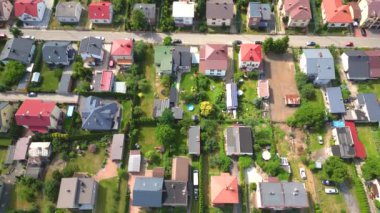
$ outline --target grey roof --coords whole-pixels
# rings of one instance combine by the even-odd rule
[[[118,128],[118,122],[119,106],[117,102],[102,103],[104,100],[94,96],[90,96],[86,98],[85,97],[80,109],[82,120],[82,128],[88,130],[110,130]]]
[[[4,163],[5,165],[9,165],[13,163],[14,159],[15,150],[15,146],[13,145],[9,145],[8,148],[6,158]]]
[[[233,0],[208,0],[206,4],[206,18],[209,19],[213,18],[220,19],[232,19],[234,14],[234,5]]]
[[[340,128],[336,128],[339,144],[339,154],[338,156],[342,158],[351,158],[355,157],[354,142],[349,127],[344,127]],[[336,150],[335,150],[336,152],[338,151]]]
[[[42,171],[42,168],[38,166],[37,167],[33,166],[27,166],[25,174],[25,176],[31,177],[35,179],[38,179],[39,178]]]
[[[65,2],[63,1],[64,2],[59,2],[56,7],[56,11],[55,15],[58,17],[61,17],[76,18],[76,14],[75,14],[77,9],[80,8],[81,11],[82,7],[80,3],[81,2],[71,1]]]
[[[306,61],[306,74],[309,75],[316,76],[320,79],[324,79],[329,80],[335,79],[335,73],[334,60],[332,55],[328,49],[304,49],[303,52],[304,57],[305,55]]]
[[[69,93],[71,89],[72,80],[71,75],[70,73],[63,73],[60,80],[58,88],[57,93]]]
[[[187,184],[186,182],[167,180],[164,181],[163,190],[163,206],[187,206],[188,201],[188,197]]]
[[[177,91],[176,86],[175,88],[174,86],[170,88],[169,96],[170,104],[172,105],[176,105],[177,101],[178,94]]]
[[[81,178],[74,177],[70,178],[62,178],[59,193],[57,204],[57,208],[67,208],[69,209],[78,208],[82,205],[90,205],[94,206],[96,201],[97,191],[97,182],[92,178]]]
[[[346,54],[348,57],[348,70],[345,71],[347,71],[349,75],[349,79],[368,79],[370,78],[369,69],[369,58],[364,51],[358,50],[351,50],[344,53],[342,54]]]
[[[190,67],[184,71],[188,71],[190,68],[192,64],[192,55],[190,51],[190,47],[184,46],[175,46],[174,49],[173,53],[172,51],[173,57],[173,71],[177,71],[181,69],[180,67]]]
[[[260,191],[259,191],[261,199],[261,206],[264,208],[282,209],[291,208],[309,208],[308,196],[303,183],[293,182],[261,182],[258,187]]]
[[[238,107],[238,102],[237,85],[234,83],[229,83],[227,84],[226,85],[226,105],[228,110],[235,109]]]
[[[75,53],[74,49],[72,49],[71,44],[71,42],[67,41],[49,41],[44,43],[42,50],[43,56],[43,61],[47,63],[59,63],[63,64],[65,63],[69,63],[69,60],[73,58],[73,56]]]
[[[345,106],[343,100],[341,89],[340,87],[328,87],[330,88],[326,88],[326,91],[329,104],[329,112],[332,113],[345,113]]]
[[[173,114],[174,119],[178,120],[182,120],[183,118],[183,109],[180,107],[172,107],[171,110]]]
[[[22,137],[18,139],[16,143],[14,156],[14,160],[24,160],[26,159],[26,155],[27,153],[30,140],[30,138],[26,137]]]
[[[270,20],[271,18],[271,5],[268,3],[253,2],[249,2],[249,5],[248,5],[250,13],[250,17],[253,17],[260,18],[263,20]]]
[[[151,21],[155,21],[156,17],[156,5],[154,4],[150,4],[138,3],[140,4],[135,4],[133,9],[135,10],[138,9],[142,11],[147,19],[150,19]]]
[[[161,117],[164,110],[170,107],[170,103],[169,99],[156,99],[154,100],[153,117],[156,118]]]
[[[114,134],[112,140],[110,152],[110,156],[111,160],[121,160],[123,159],[124,141],[124,134]]]
[[[80,43],[79,53],[85,53],[89,54],[96,55],[100,56],[102,52],[103,41],[100,39],[93,37],[89,37],[82,39]]]
[[[357,98],[359,105],[364,106],[366,107],[368,114],[367,113],[368,121],[371,122],[379,122],[380,120],[380,107],[375,94],[371,93],[366,93],[368,94],[359,94],[357,97]]]
[[[191,126],[188,131],[188,153],[191,154],[199,155],[200,153],[200,126]]]
[[[29,83],[29,79],[31,78],[32,73],[30,72],[24,72],[24,75],[23,76],[19,82],[17,86],[17,90],[20,91],[26,91],[27,87]]]
[[[30,55],[34,45],[34,40],[30,39],[20,38],[13,38],[9,40],[8,40],[5,45],[0,55],[0,59],[1,61],[6,60],[15,60],[23,63],[26,64],[30,63],[30,61],[32,57],[32,55]]]
[[[129,158],[128,163],[128,172],[140,172],[141,164],[141,155],[140,150],[130,150]]]
[[[251,129],[250,127],[242,126],[231,126],[233,127],[228,127],[226,131],[226,154],[229,155],[234,155],[247,154],[252,155],[253,153],[253,146]]]
[[[133,199],[132,206],[151,207],[161,207],[162,205],[162,200],[163,182],[163,178],[151,177],[136,177],[135,182],[135,184],[133,190]]]
[[[9,103],[4,101],[1,101],[0,104],[0,110],[1,110],[7,106],[9,105]],[[0,114],[0,116],[1,116],[1,115]]]

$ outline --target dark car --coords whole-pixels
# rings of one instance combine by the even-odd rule
[[[241,45],[242,43],[242,41],[240,40],[236,40],[234,41],[233,41],[232,45],[236,46],[237,45]]]
[[[178,44],[182,44],[182,40],[178,39],[173,39],[172,42],[173,45]]]
[[[354,45],[354,43],[352,42],[348,42],[347,44],[346,42],[346,47],[353,47]]]
[[[261,41],[255,41],[255,44],[259,44],[262,45],[264,43]]]
[[[7,35],[3,33],[1,33],[0,36],[0,40],[2,40],[7,39]]]
[[[366,31],[364,28],[361,28],[360,31],[362,36],[365,37],[367,36]]]
[[[335,183],[333,181],[327,180],[322,180],[322,184],[326,186],[335,186]]]
[[[37,93],[33,92],[29,92],[28,95],[28,97],[37,97]]]
[[[316,46],[316,43],[314,41],[310,41],[306,43],[306,46]]]

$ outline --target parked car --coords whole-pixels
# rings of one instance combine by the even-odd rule
[[[7,35],[3,33],[0,34],[0,39],[2,40],[7,39]]]
[[[173,45],[178,44],[182,44],[182,40],[178,39],[173,39],[172,42]]]
[[[321,145],[324,143],[323,138],[320,134],[318,137],[318,143]]]
[[[233,41],[232,45],[235,45],[233,46],[237,45],[241,45],[242,43],[242,41],[240,40],[237,40]]]
[[[336,188],[325,188],[325,193],[328,194],[338,194],[339,192],[340,191]]]
[[[367,36],[366,31],[364,28],[360,28],[361,35],[364,37],[366,37]]]
[[[35,37],[34,36],[26,35],[25,35],[20,38],[29,39],[33,39],[34,41]]]
[[[306,46],[316,46],[316,43],[314,41],[310,41],[306,43]]]
[[[261,41],[255,41],[255,44],[259,44],[262,45],[264,43]]]
[[[28,97],[37,97],[37,93],[33,92],[29,92],[28,95]]]
[[[301,178],[305,180],[307,179],[305,168],[301,168],[299,169]]]
[[[105,37],[101,36],[96,36],[94,37],[103,41],[105,40]]]
[[[112,68],[115,66],[115,63],[113,59],[110,59],[109,62],[109,67]]]
[[[335,182],[328,180],[322,180],[322,184],[326,186],[335,186]]]
[[[199,174],[198,170],[193,170],[193,181],[194,195],[194,199],[197,200],[198,200],[199,191],[198,186],[198,182]]]
[[[350,47],[354,46],[354,43],[352,42],[348,42],[347,44],[346,42],[346,47]]]

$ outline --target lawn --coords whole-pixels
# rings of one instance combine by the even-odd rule
[[[357,83],[358,87],[358,92],[361,93],[375,93],[378,98],[380,98],[380,80],[368,80],[370,81],[363,82],[359,82]]]
[[[140,132],[139,141],[139,145],[141,146],[141,150],[144,154],[149,151],[151,150],[155,150],[154,147],[159,146],[161,145],[156,141],[155,134],[155,127],[142,127]]]
[[[378,128],[379,127],[364,125],[357,125],[356,127],[357,129],[359,138],[365,147],[367,157],[375,157],[380,155],[380,132]]]
[[[3,168],[3,163],[6,157],[7,153],[7,149],[5,148],[0,148],[0,174],[4,172],[2,172]]]
[[[96,212],[99,213],[118,212],[118,207],[119,203],[115,201],[114,196],[115,196],[115,192],[117,192],[117,183],[118,185],[117,177],[114,178],[100,181],[99,183],[98,194],[96,205]]]
[[[122,101],[121,103],[123,107],[122,118],[121,126],[120,131],[123,133],[128,123],[130,122],[132,110],[132,102],[130,101]]]
[[[52,68],[47,65],[48,64],[43,63],[41,71],[41,83],[37,86],[33,86],[32,89],[33,91],[50,92],[54,92],[57,90],[60,80],[63,70],[62,68]]]
[[[100,169],[104,160],[105,160],[106,156],[106,150],[102,148],[98,148],[97,152],[95,153],[85,152],[83,155],[73,159],[69,161],[67,165],[77,165],[79,168],[79,172],[87,172],[91,175],[93,175],[97,173]]]
[[[12,142],[10,138],[0,138],[0,146],[4,147],[8,147],[11,143]]]
[[[321,178],[319,174],[315,174],[314,177],[314,181],[315,183],[318,196],[319,204],[322,211],[320,212],[341,212],[345,209],[347,213],[347,206],[346,206],[344,198],[342,193],[336,194],[337,195],[330,194],[326,194],[324,191],[324,186],[322,186],[321,182]]]
[[[79,24],[61,24],[55,17],[55,16],[52,17],[48,27],[49,29],[58,30],[71,30],[80,29],[84,29],[89,28],[86,26],[89,26],[88,15],[87,10],[82,10],[81,16]],[[82,4],[83,6],[83,3]]]
[[[148,47],[145,59],[146,60],[144,64],[145,74],[146,80],[151,83],[151,88],[149,92],[148,93],[144,93],[144,97],[142,99],[141,103],[141,107],[146,114],[147,115],[152,115],[155,95],[155,90],[156,92],[154,81],[155,83],[156,76],[154,64],[154,50],[152,47]]]
[[[323,128],[323,129],[318,131],[310,132],[309,137],[310,142],[309,144],[309,148],[311,152],[314,152],[319,150],[323,148],[324,146],[320,144],[319,145],[318,137],[319,135],[323,137],[324,141],[324,143],[330,143],[330,141],[326,141],[325,136],[327,132],[327,128]]]

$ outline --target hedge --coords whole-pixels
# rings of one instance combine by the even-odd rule
[[[362,183],[357,175],[357,173],[352,179],[355,186],[355,190],[356,196],[358,200],[360,212],[363,213],[370,212],[370,210],[367,198],[366,193],[365,191]]]
[[[201,154],[199,162],[199,166],[198,171],[199,171],[198,186],[199,191],[198,202],[199,208],[198,212],[201,213],[205,212],[204,205],[205,204],[204,202],[203,185],[203,166],[204,156],[202,155]]]
[[[95,92],[89,91],[91,92],[80,92],[79,94],[83,96],[94,96],[104,98],[114,98],[122,100],[128,99],[129,97],[128,95],[123,93],[109,92]]]

